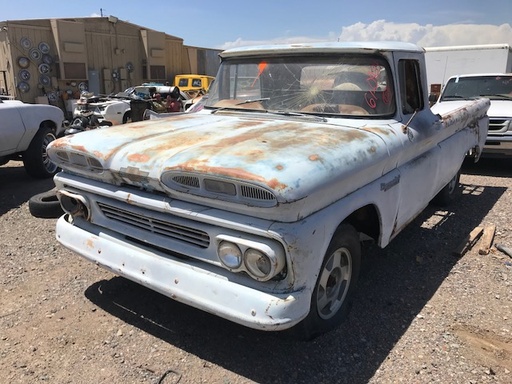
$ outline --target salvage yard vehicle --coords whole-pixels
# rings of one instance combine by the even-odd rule
[[[138,114],[143,114],[138,111],[132,111],[133,100],[148,100],[148,108],[151,108],[151,101],[155,102],[156,107],[151,110],[157,110],[160,105],[165,111],[165,101],[168,95],[172,95],[176,97],[181,106],[181,110],[184,110],[186,102],[190,99],[188,95],[177,88],[172,86],[149,84],[127,88],[128,89],[115,95],[104,97],[86,93],[82,95],[77,103],[73,114],[74,118],[80,118],[84,111],[92,112],[98,122],[97,126],[108,126],[124,124],[134,121],[138,121],[142,119]],[[162,101],[157,103],[153,98],[154,94],[158,94]]]
[[[46,178],[51,177],[57,172],[57,166],[51,162],[47,155],[47,145],[64,133],[64,114],[62,110],[54,106],[41,104],[30,104],[17,100],[8,100],[0,99],[0,166],[12,160],[21,160],[28,174],[37,178]]]
[[[98,265],[174,299],[248,327],[268,331],[287,330],[305,340],[337,327],[347,316],[361,263],[361,240],[372,239],[383,248],[433,200],[445,205],[460,192],[459,171],[468,151],[478,160],[487,132],[489,99],[481,99],[463,103],[454,101],[451,111],[439,116],[429,108],[423,49],[412,44],[393,42],[258,46],[223,51],[216,80],[197,112],[133,123],[127,129],[116,127],[67,136],[50,144],[50,158],[63,169],[54,178],[61,205],[66,213],[57,220],[56,237],[61,244]]]
[[[127,123],[131,121],[130,100],[128,96],[118,97],[106,97],[98,96],[88,92],[83,92],[78,100],[73,113],[73,119],[81,118],[83,114],[92,112],[99,125],[115,125]]]
[[[215,77],[205,75],[193,74],[182,74],[180,75],[176,75],[174,79],[174,86],[178,86],[182,91],[187,93],[191,96],[195,96],[199,92],[206,93],[215,79]]]
[[[471,100],[482,97],[489,98],[491,103],[490,107],[487,113],[489,117],[489,127],[487,139],[483,151],[482,156],[487,157],[508,157],[512,155],[512,73],[507,74],[501,73],[496,73],[492,74],[477,74],[454,76],[448,80],[439,98],[437,107],[439,111],[443,109],[446,104],[449,108],[453,100]]]

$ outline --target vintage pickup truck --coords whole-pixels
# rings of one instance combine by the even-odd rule
[[[446,204],[459,190],[459,171],[467,152],[478,158],[487,134],[489,100],[481,99],[463,103],[457,101],[440,116],[432,112],[428,105],[423,49],[409,43],[337,43],[250,47],[223,51],[217,79],[197,111],[69,136],[54,141],[48,149],[50,157],[63,170],[54,177],[64,214],[57,222],[56,237],[61,244],[94,263],[174,299],[243,325],[262,330],[286,330],[306,339],[334,328],[347,316],[351,297],[361,265],[361,240],[372,239],[383,248],[434,199]]]
[[[18,100],[6,100],[0,99],[0,166],[12,160],[22,160],[27,173],[36,178],[50,178],[57,172],[57,166],[48,159],[46,149],[48,144],[64,133],[64,114],[62,110],[54,106],[39,104],[32,104],[24,103]]]

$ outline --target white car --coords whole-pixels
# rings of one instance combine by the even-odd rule
[[[73,116],[79,118],[84,111],[93,111],[99,121],[99,125],[103,125],[103,122],[109,122],[104,125],[116,125],[128,123],[128,122],[142,120],[142,116],[138,116],[140,111],[132,111],[132,100],[142,100],[151,101],[154,105],[149,105],[149,109],[159,112],[167,112],[165,105],[167,96],[172,96],[179,99],[181,106],[181,111],[185,110],[185,104],[189,97],[186,93],[180,91],[179,88],[172,86],[145,84],[140,86],[131,87],[126,90],[115,95],[103,98],[89,94],[83,94],[76,106]],[[159,95],[160,102],[152,96]],[[158,110],[160,106],[162,110]]]
[[[131,122],[131,118],[130,99],[123,97],[100,97],[87,93],[83,93],[77,103],[73,112],[73,118],[78,118],[83,116],[87,112],[92,111],[97,118],[99,125],[103,125],[104,122],[109,122],[104,125],[117,125]]]
[[[27,173],[36,178],[44,178],[51,177],[57,172],[57,166],[49,160],[46,150],[47,146],[64,132],[64,115],[62,110],[54,106],[41,104],[29,104],[16,100],[6,100],[0,99],[0,119],[2,123],[0,127],[0,166],[11,160],[22,160]]]

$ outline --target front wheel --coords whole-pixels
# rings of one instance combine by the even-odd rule
[[[131,116],[131,112],[129,111],[125,113],[123,117],[122,122],[124,124],[133,122],[132,121]]]
[[[36,178],[48,178],[53,176],[57,170],[57,166],[51,162],[47,154],[47,147],[52,141],[57,140],[54,131],[49,127],[43,127],[37,132],[28,148],[23,155],[23,162],[27,173]]]
[[[357,231],[350,225],[342,223],[336,231],[326,252],[312,296],[309,315],[300,323],[296,327],[295,333],[302,339],[309,340],[316,336],[329,331],[340,325],[347,317],[350,310],[352,295],[359,275],[361,260],[361,247]]]

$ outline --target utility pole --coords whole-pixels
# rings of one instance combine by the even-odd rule
[[[100,8],[100,14],[102,18],[103,16],[103,10],[104,9]]]

